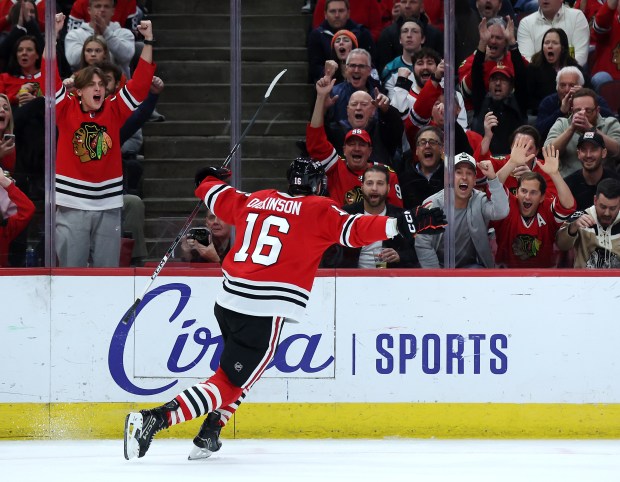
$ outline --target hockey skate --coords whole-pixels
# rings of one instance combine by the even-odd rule
[[[129,460],[138,457],[143,457],[149,449],[153,437],[160,431],[169,427],[167,413],[178,408],[178,402],[173,400],[164,405],[150,410],[142,410],[138,412],[129,413],[126,418],[124,434],[124,453],[125,459]]]
[[[195,460],[204,459],[210,457],[212,453],[216,452],[221,448],[222,444],[219,439],[219,436],[222,428],[219,424],[221,416],[219,412],[215,411],[208,414],[200,429],[198,435],[194,438],[193,443],[194,445],[188,457],[188,460]]]

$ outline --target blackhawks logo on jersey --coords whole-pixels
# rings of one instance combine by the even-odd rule
[[[104,155],[112,148],[112,138],[106,133],[106,128],[94,123],[82,123],[80,127],[74,132],[73,139],[74,154],[79,157],[81,162],[88,162],[94,160],[101,160]]]
[[[517,236],[514,240],[512,246],[513,252],[520,260],[525,261],[531,258],[536,257],[540,250],[542,243],[539,239],[535,237],[530,235],[523,234]]]
[[[599,247],[594,250],[590,255],[586,262],[586,268],[591,269],[616,269],[620,267],[620,260],[616,254],[604,248]]]
[[[346,205],[355,203],[363,200],[363,198],[360,186],[356,186],[350,190],[345,193],[345,203]]]

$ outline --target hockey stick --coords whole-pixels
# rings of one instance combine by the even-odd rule
[[[190,214],[182,228],[156,268],[150,278],[140,297],[137,298],[120,321],[126,325],[130,319],[134,317],[137,308],[158,275],[173,253],[175,248],[186,233],[203,204],[201,199]],[[226,158],[221,167],[223,168],[227,167],[235,153],[250,130],[256,121],[259,113],[267,101],[275,85],[288,69],[284,69],[274,78],[269,86],[261,103],[238,140]]]
[[[257,109],[254,115],[250,120],[248,124],[240,137],[238,141],[233,147],[227,158],[226,158],[221,167],[226,168],[229,164],[232,158],[239,147],[241,143],[255,122],[261,110],[266,103],[275,85],[288,69],[284,69],[273,79],[267,90],[261,103]]]

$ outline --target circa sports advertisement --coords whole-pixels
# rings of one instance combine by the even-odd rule
[[[308,312],[299,320],[286,320],[279,347],[260,384],[253,387],[251,402],[337,403],[341,402],[540,403],[592,404],[620,402],[619,363],[616,354],[620,328],[611,314],[618,312],[615,279],[606,276],[588,277],[589,296],[572,296],[586,280],[580,277],[402,277],[321,276],[315,280]],[[160,276],[149,290],[131,322],[120,322],[146,278],[129,276],[0,276],[0,289],[13,292],[13,302],[3,308],[4,336],[0,337],[1,403],[156,402],[169,399],[184,387],[209,377],[216,369],[223,342],[213,314],[214,298],[222,283],[217,273],[209,277]]]

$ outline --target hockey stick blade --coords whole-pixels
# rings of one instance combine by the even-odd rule
[[[274,78],[269,86],[265,95],[265,99],[269,97],[272,91],[276,84],[279,80],[287,71],[287,69],[284,69]]]
[[[141,298],[137,298],[135,301],[122,318],[121,321],[123,324],[127,324],[131,318],[132,319],[135,315],[135,312],[141,301]]]

